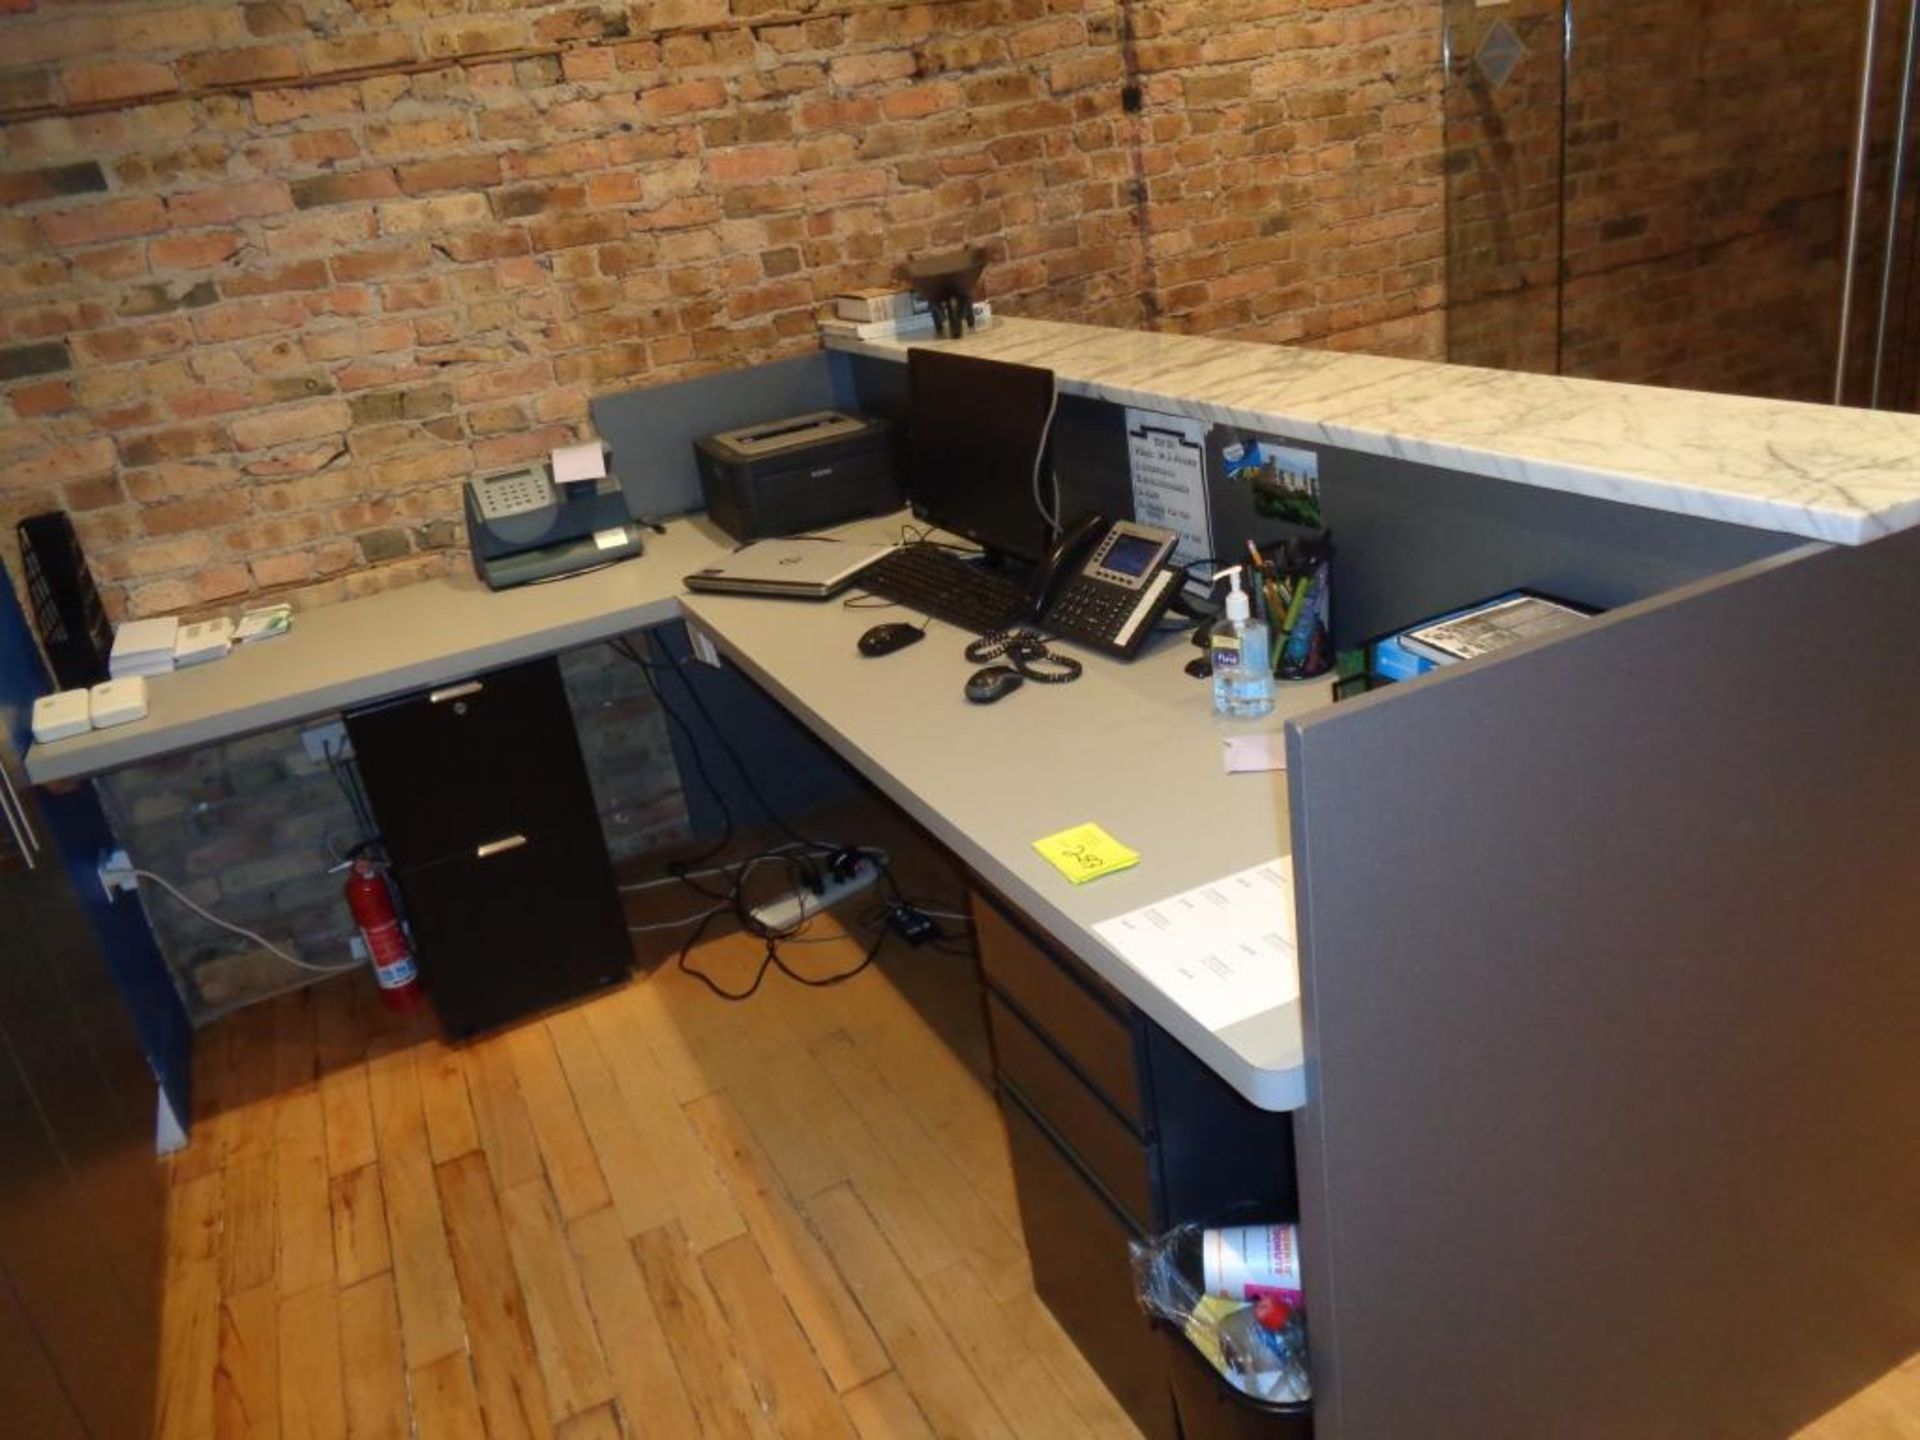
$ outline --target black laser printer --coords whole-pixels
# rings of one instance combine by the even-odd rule
[[[901,503],[891,429],[883,419],[826,409],[697,438],[693,444],[705,503],[710,518],[738,542],[791,535],[898,508]]]

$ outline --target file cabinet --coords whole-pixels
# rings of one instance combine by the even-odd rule
[[[631,965],[631,947],[556,660],[548,657],[351,712],[347,726],[413,933],[422,980],[448,1032],[457,1037],[482,1031],[622,980]]]
[[[998,1089],[1036,1291],[1149,1440],[1212,1440],[1211,1420],[1186,1407],[1177,1420],[1170,1392],[1169,1362],[1180,1359],[1135,1302],[1127,1241],[1224,1214],[1279,1220],[1297,1215],[1291,1119],[1250,1105],[1080,960],[1048,943],[1006,903],[977,885],[970,896]],[[1311,1433],[1306,1417],[1290,1417],[1262,1433],[1285,1440]]]

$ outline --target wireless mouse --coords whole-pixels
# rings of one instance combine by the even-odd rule
[[[863,656],[874,657],[887,655],[923,639],[923,630],[908,623],[894,622],[874,626],[861,635],[858,642],[858,649]]]
[[[1009,667],[994,665],[978,670],[967,679],[965,686],[966,699],[977,704],[988,704],[996,701],[1017,688],[1024,682],[1019,672]]]

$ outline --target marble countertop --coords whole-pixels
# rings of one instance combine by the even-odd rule
[[[1209,338],[1000,317],[990,327],[955,342],[826,340],[830,348],[900,361],[912,344],[944,344],[972,354],[1051,368],[1065,393],[1231,424],[1587,496],[1842,544],[1860,544],[1920,523],[1920,416],[1620,384]]]

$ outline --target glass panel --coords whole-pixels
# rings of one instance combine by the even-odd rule
[[[1450,56],[1445,105],[1448,190],[1449,357],[1457,362],[1801,400],[1831,400],[1840,322],[1852,145],[1866,35],[1867,0],[1740,0],[1443,0]],[[1867,404],[1871,389],[1909,0],[1886,0],[1874,52],[1876,87],[1861,222],[1847,400]],[[1897,243],[1882,402],[1913,409],[1920,380],[1920,293],[1910,224]],[[1571,20],[1572,45],[1562,66],[1561,28]],[[1506,74],[1513,48],[1503,30],[1525,48]]]
[[[1551,373],[1558,368],[1562,136],[1561,0],[1519,0],[1493,7],[1474,0],[1444,0],[1448,61],[1445,102],[1448,250],[1448,353],[1453,362]]]

